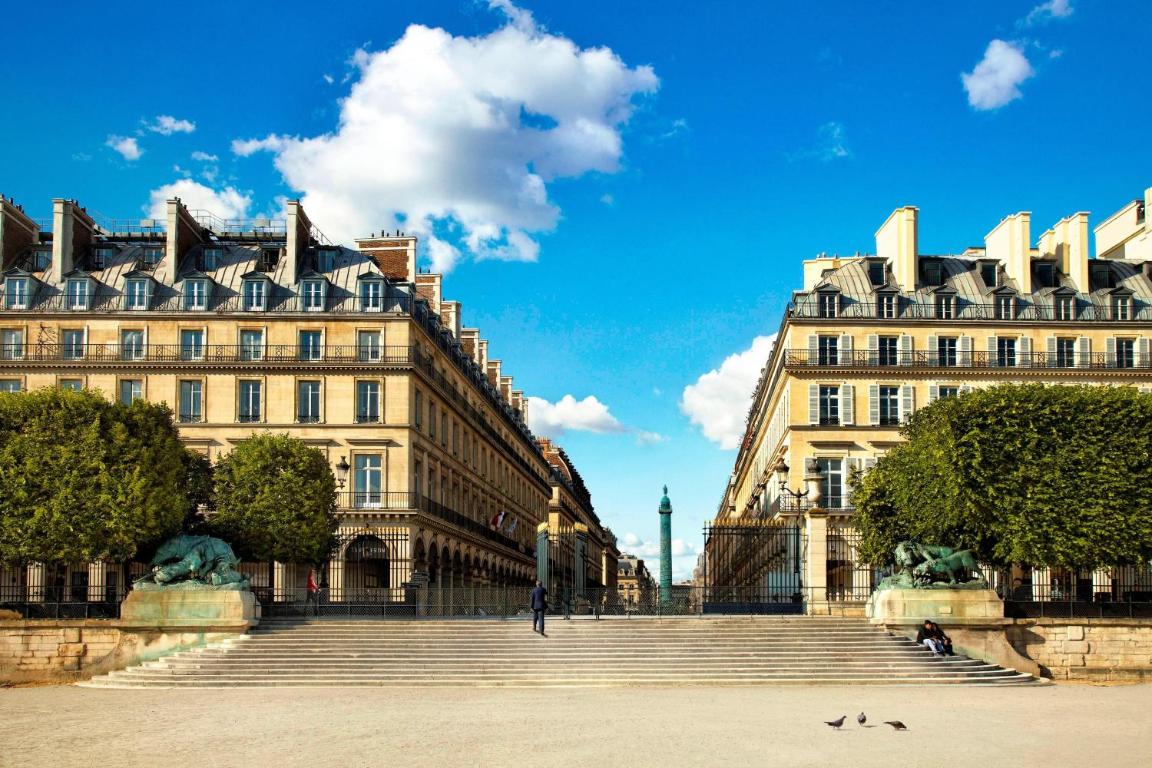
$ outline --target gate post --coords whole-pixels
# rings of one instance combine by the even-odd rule
[[[540,523],[537,528],[537,545],[536,549],[537,567],[537,580],[547,588],[549,581],[549,523]]]
[[[827,510],[820,507],[812,507],[805,512],[806,531],[805,586],[807,591],[806,600],[806,612],[810,615],[826,615],[831,612],[827,596],[827,572],[828,538]]]
[[[581,597],[585,596],[586,588],[586,558],[588,530],[587,526],[581,523],[574,523],[575,536],[574,577],[575,577],[574,590],[575,595]]]

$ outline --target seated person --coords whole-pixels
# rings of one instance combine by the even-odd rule
[[[936,638],[942,649],[942,653],[950,656],[955,655],[952,646],[952,641],[943,631],[937,623],[931,621],[932,627],[932,635]]]
[[[933,628],[934,624],[931,620],[925,619],[922,626],[918,630],[916,638],[916,642],[926,647],[931,650],[934,656],[939,656],[944,654],[944,646],[937,636]]]

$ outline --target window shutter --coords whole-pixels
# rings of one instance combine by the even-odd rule
[[[1021,336],[1018,342],[1017,357],[1017,367],[1031,367],[1032,363],[1031,354],[1032,356],[1032,349],[1031,347],[1032,341],[1031,337]]]
[[[969,393],[973,391],[973,386],[965,384],[960,386],[959,391],[960,394],[965,394]]]
[[[914,407],[914,387],[911,385],[901,385],[900,416],[901,423],[907,421],[912,414]]]
[[[854,473],[860,466],[860,460],[855,458],[848,458],[844,462],[843,500],[842,507],[852,507],[851,498],[855,487],[854,482]]]
[[[928,404],[930,405],[939,399],[939,386],[935,384],[930,384],[929,389]]]
[[[1076,348],[1076,367],[1091,367],[1091,340],[1087,337],[1082,336],[1078,338]]]
[[[875,467],[877,462],[877,459],[873,457],[863,458],[863,472],[867,473],[869,471]]]
[[[1116,337],[1109,337],[1106,339],[1105,362],[1106,367],[1112,368],[1116,366]]]
[[[1141,394],[1148,394],[1152,393],[1152,387],[1148,386],[1139,386],[1139,390]]]
[[[1137,341],[1137,365],[1142,368],[1149,368],[1150,356],[1150,340],[1147,338],[1139,338]]]
[[[959,338],[958,343],[959,350],[958,355],[958,362],[960,366],[969,367],[972,365],[972,337],[965,335]]]
[[[839,393],[840,423],[843,425],[854,425],[854,386],[846,384],[841,384]]]
[[[815,384],[809,384],[809,425],[815,425],[819,424],[819,385]]]
[[[1052,367],[1056,365],[1056,337],[1048,337],[1046,340],[1046,352],[1047,360],[1046,364],[1048,367]]]
[[[808,336],[808,365],[814,365],[818,362],[819,354],[819,339],[817,335],[813,334]]]
[[[934,366],[939,364],[938,349],[938,341],[936,336],[932,335],[927,337],[927,351],[928,364]]]
[[[997,356],[997,336],[989,336],[987,339],[987,350],[989,365],[993,365],[996,364]]]
[[[839,361],[841,365],[851,365],[853,361],[852,358],[852,336],[848,334],[842,334],[840,340]]]
[[[869,365],[878,365],[878,334],[868,334],[867,339],[868,361]]]
[[[869,422],[873,425],[878,425],[880,420],[879,405],[879,385],[869,385]]]
[[[912,365],[912,349],[913,351],[912,337],[907,334],[902,334],[899,340],[899,363],[902,365]]]

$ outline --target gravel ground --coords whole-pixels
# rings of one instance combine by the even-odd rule
[[[630,766],[821,766],[905,768],[946,765],[1031,767],[1152,766],[1152,686],[1057,686],[1019,688],[930,687],[827,687],[547,689],[425,689],[108,690],[55,687],[0,689],[0,766],[150,766],[165,765],[294,767],[419,766]],[[848,714],[844,730],[835,732],[821,722]],[[904,720],[910,730],[898,734],[881,722],[890,719]],[[858,728],[854,716],[864,709],[870,727]]]

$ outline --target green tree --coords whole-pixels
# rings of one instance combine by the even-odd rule
[[[210,509],[214,504],[213,467],[207,457],[197,451],[186,450],[183,458],[185,491],[189,502],[187,515],[182,527],[185,532],[199,533],[207,530],[205,518],[202,513],[202,508]]]
[[[184,453],[169,409],[137,400],[131,406],[110,402],[96,392],[48,388],[31,392],[0,394],[0,561],[15,564],[34,562],[80,562],[101,559],[113,561],[126,560],[178,530],[189,506],[184,489]]]
[[[855,484],[855,524],[862,535],[861,556],[870,563],[890,562],[894,545],[911,536],[922,541],[971,548],[986,562],[1081,567],[1144,562],[1152,555],[1152,397],[1129,387],[1035,385],[1003,385],[941,400],[916,413],[902,431],[907,442],[895,447]]]
[[[255,434],[217,462],[214,472],[215,482],[216,512],[210,523],[213,533],[231,543],[242,558],[253,560],[319,564],[327,559],[334,546],[337,525],[335,481],[323,452],[287,435]]]

